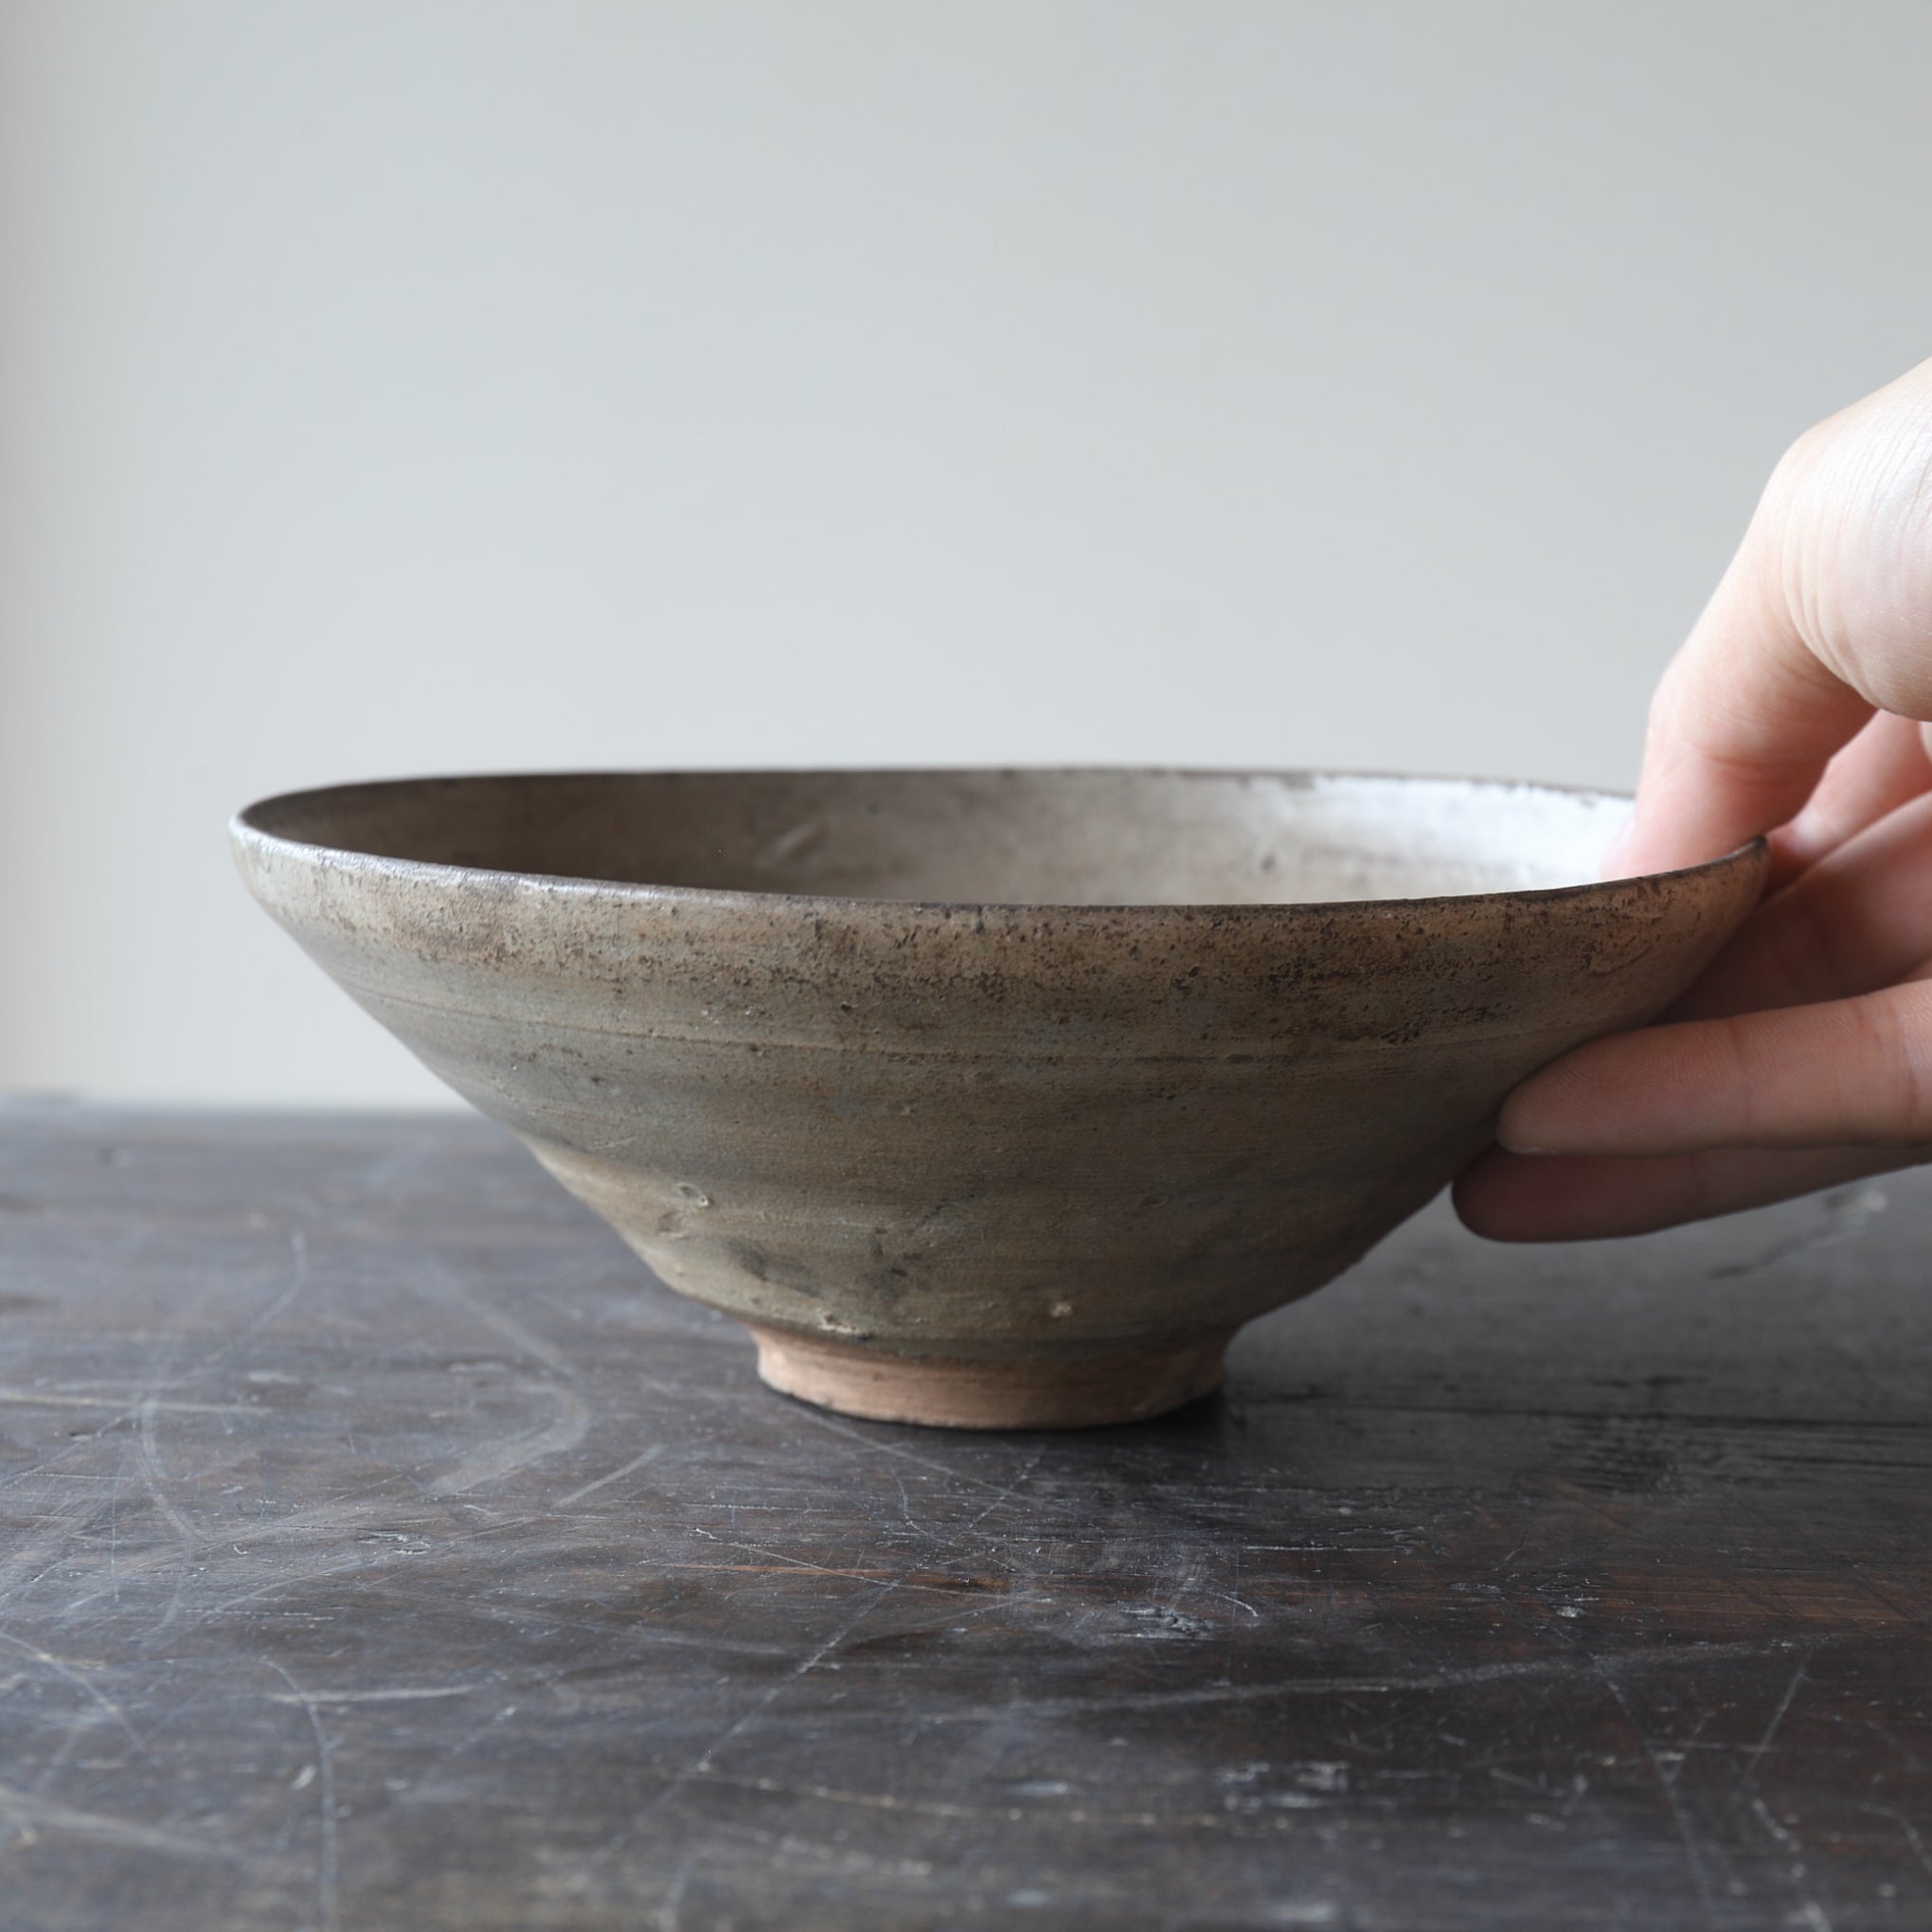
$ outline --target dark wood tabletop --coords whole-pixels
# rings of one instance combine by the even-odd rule
[[[738,1329],[671,1294],[501,1133],[470,1118],[133,1113],[28,1101],[0,1107],[0,1923],[10,1928],[861,1928],[865,1927],[1923,1928],[1932,1924],[1932,1648],[1927,1641],[1931,1185],[1914,1172],[1749,1216],[1627,1243],[1505,1250],[1467,1238],[1440,1206],[1403,1229],[1343,1282],[1251,1328],[1235,1346],[1226,1393],[1154,1424],[1081,1434],[973,1436],[852,1422],[764,1391]]]

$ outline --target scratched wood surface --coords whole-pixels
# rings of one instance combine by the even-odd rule
[[[168,1116],[21,1103],[0,1108],[0,1922],[12,1928],[954,1927],[1915,1927],[1932,1925],[1932,1656],[1926,1639],[1930,1187],[1918,1173],[1725,1224],[1619,1245],[1512,1252],[1479,1245],[1433,1209],[1324,1296],[1256,1326],[1236,1348],[1227,1395],[1161,1423],[1086,1435],[968,1438],[836,1420],[761,1391],[736,1330],[672,1297],[496,1131],[469,1119]]]

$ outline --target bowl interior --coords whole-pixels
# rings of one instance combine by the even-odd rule
[[[1089,770],[934,771],[569,775],[410,780],[292,795],[255,807],[244,816],[259,831],[305,843],[399,859],[634,885],[942,903],[1043,904],[1229,904],[1418,898],[1588,884],[1629,804],[1615,796],[1501,782],[1334,775]]]

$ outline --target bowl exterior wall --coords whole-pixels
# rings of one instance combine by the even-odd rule
[[[1162,1337],[1210,1336],[1325,1283],[1436,1191],[1486,1143],[1499,1100],[1524,1075],[1582,1040],[1651,1018],[1690,982],[1757,898],[1764,865],[1759,850],[1687,873],[1558,892],[1331,906],[979,908],[662,891],[369,860],[243,831],[237,850],[256,895],[349,992],[467,1100],[517,1133],[672,1286],[759,1326],[954,1358],[1098,1354]]]

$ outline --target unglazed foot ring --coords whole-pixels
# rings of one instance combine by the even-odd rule
[[[757,1344],[759,1375],[769,1386],[810,1404],[864,1419],[960,1428],[999,1429],[1073,1428],[1139,1421],[1166,1412],[1207,1394],[1220,1385],[1229,1331],[1163,1348],[1071,1358],[1020,1357],[987,1359],[903,1354],[749,1324]]]

